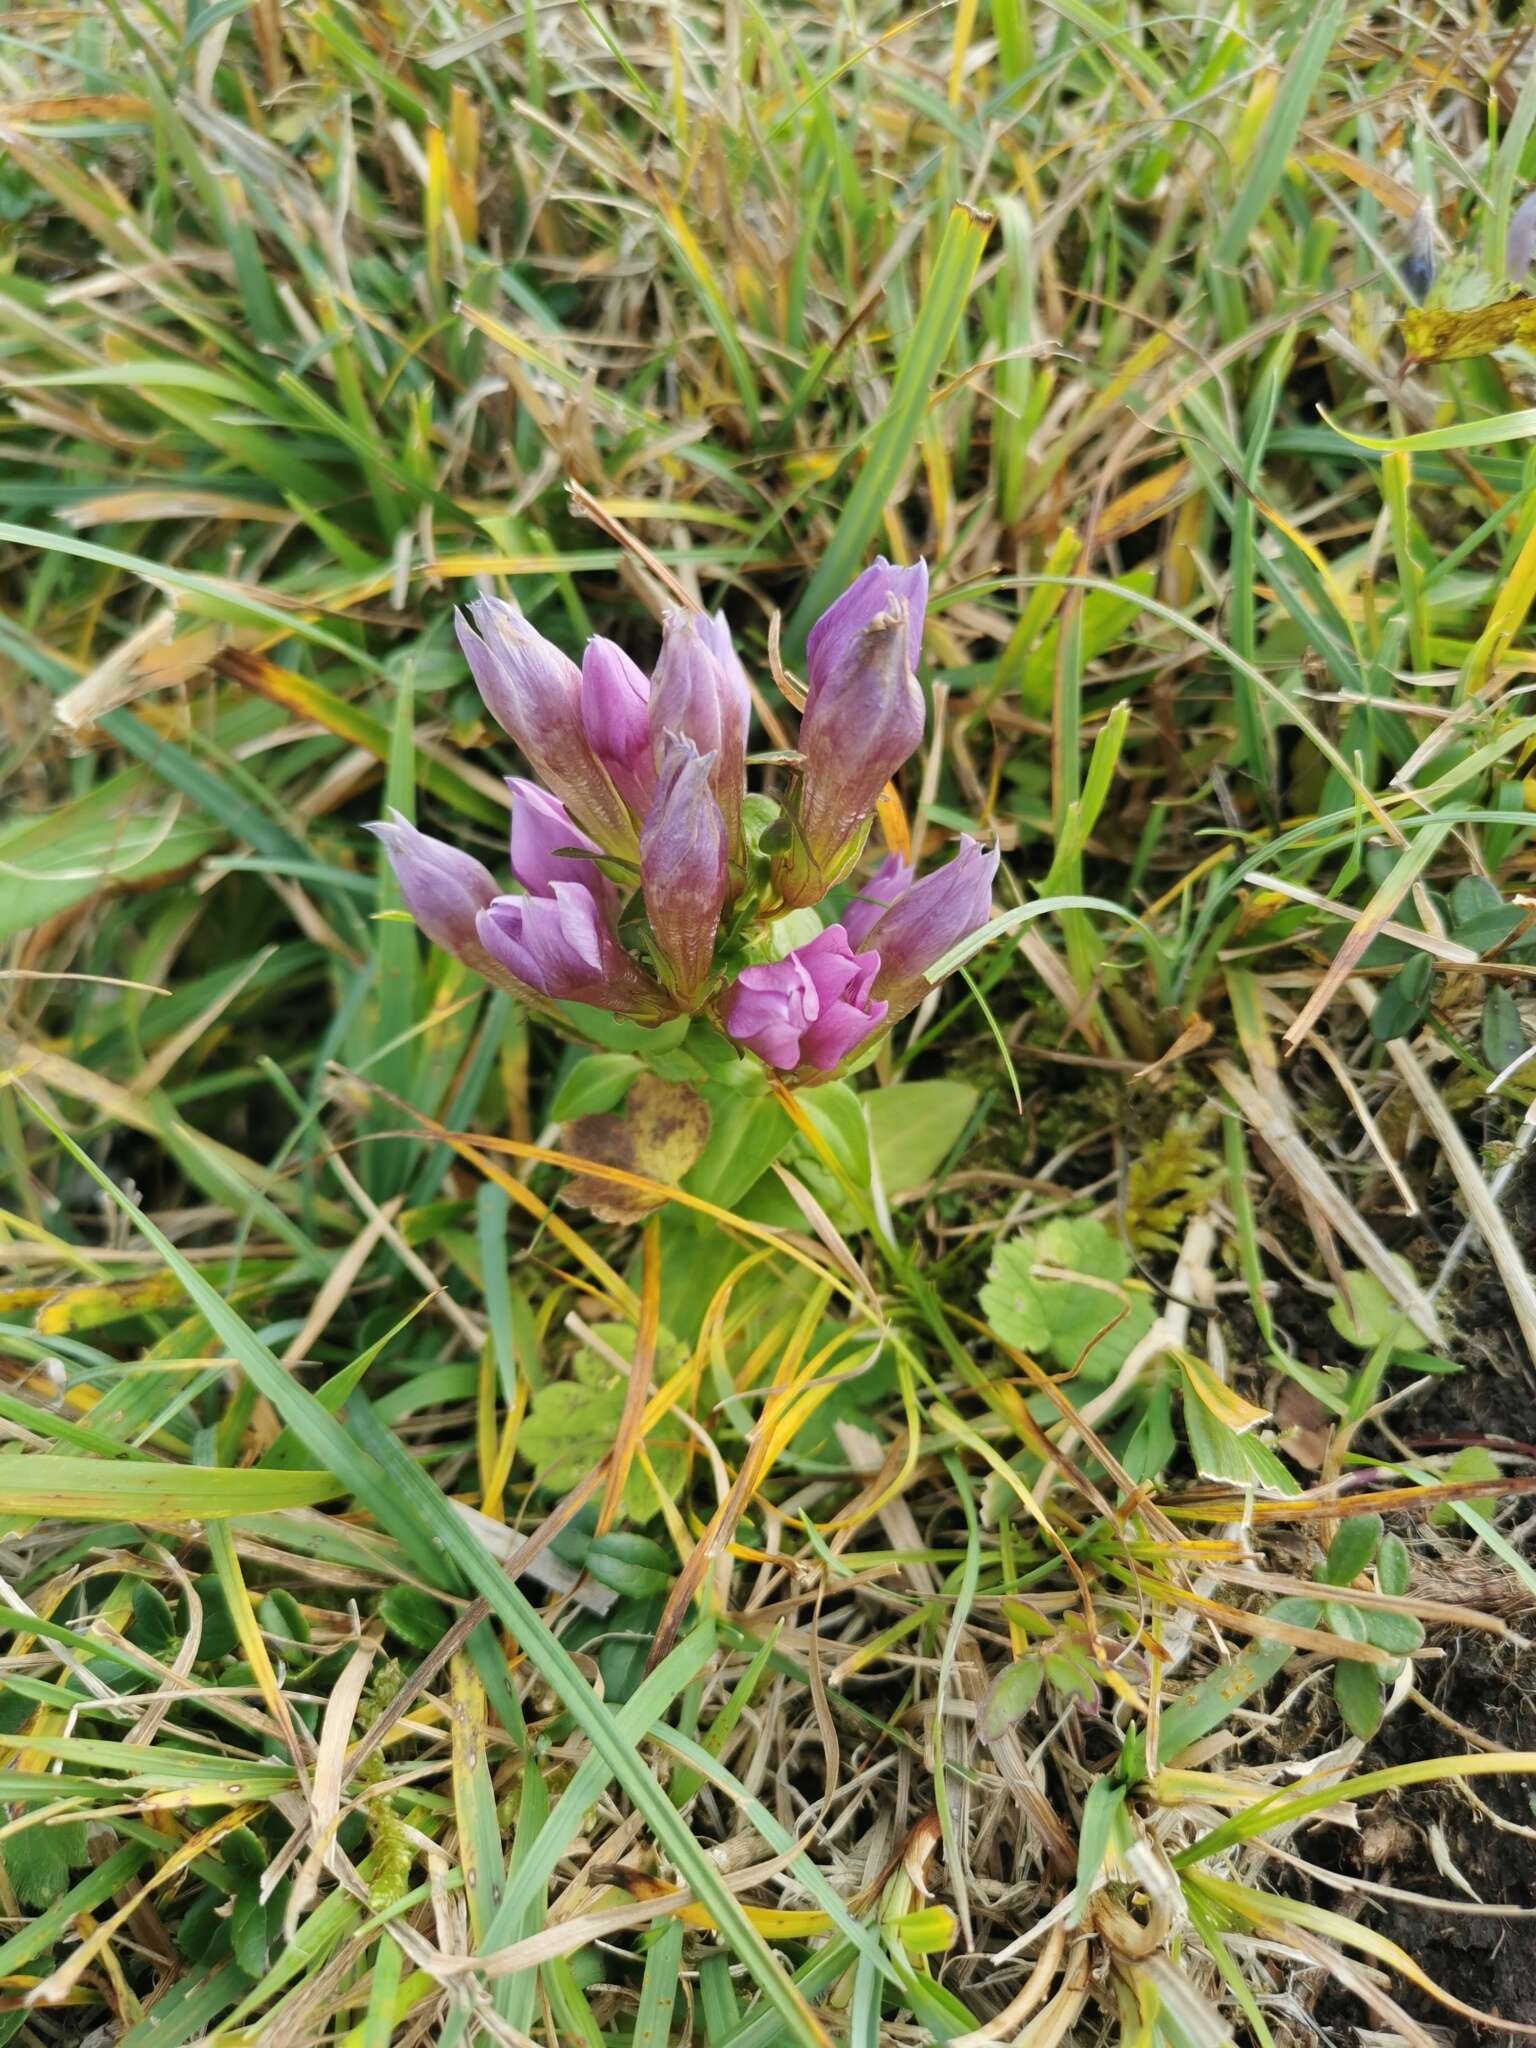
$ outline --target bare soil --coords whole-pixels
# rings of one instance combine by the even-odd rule
[[[1296,1846],[1317,1864],[1434,1899],[1469,1899],[1451,1871],[1485,1904],[1536,1909],[1536,1801],[1529,1776],[1479,1778],[1472,1788],[1484,1811],[1458,1785],[1420,1787],[1371,1803],[1358,1834],[1319,1826]],[[1536,1751],[1536,1605],[1486,1551],[1446,1530],[1437,1562],[1421,1538],[1417,1547],[1427,1592],[1500,1614],[1513,1633],[1504,1640],[1465,1629],[1430,1632],[1443,1658],[1420,1666],[1424,1698],[1479,1742],[1498,1749]],[[1536,1918],[1487,1917],[1317,1888],[1318,1903],[1358,1916],[1404,1948],[1444,1991],[1500,2019],[1536,2030]],[[1499,1369],[1515,1348],[1499,1341],[1509,1310],[1476,1275],[1459,1305],[1461,1316],[1476,1301],[1486,1310],[1486,1362],[1429,1386],[1408,1411],[1393,1416],[1401,1438],[1425,1452],[1478,1442],[1508,1457],[1510,1470],[1536,1469],[1536,1392],[1524,1370]],[[1410,1701],[1388,1719],[1361,1762],[1364,1769],[1450,1754],[1468,1745]],[[1405,2009],[1457,2048],[1501,2048],[1522,2038],[1510,2028],[1481,2028],[1397,1980],[1390,1991]],[[1386,2023],[1366,2013],[1353,1994],[1327,1984],[1313,2015],[1332,2040],[1347,2042]],[[1531,1468],[1519,1461],[1529,1446]]]

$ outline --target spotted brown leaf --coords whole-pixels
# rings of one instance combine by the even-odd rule
[[[701,1098],[688,1086],[641,1073],[630,1086],[623,1114],[609,1113],[579,1117],[565,1126],[565,1149],[581,1157],[670,1187],[677,1184],[701,1155],[710,1131],[710,1112]],[[607,1222],[634,1223],[661,1206],[667,1197],[661,1190],[637,1188],[593,1175],[576,1175],[565,1189],[565,1200]]]

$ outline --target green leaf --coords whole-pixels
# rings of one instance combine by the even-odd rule
[[[1160,1756],[1163,1763],[1173,1764],[1183,1752],[1222,1725],[1234,1711],[1270,1681],[1297,1652],[1292,1644],[1275,1639],[1257,1638],[1238,1656],[1213,1668],[1163,1711],[1160,1733]],[[1320,1603],[1307,1597],[1286,1597],[1267,1610],[1270,1618],[1303,1628],[1315,1627]],[[1144,1737],[1134,1730],[1125,1747],[1119,1772],[1128,1782],[1135,1783],[1145,1768]]]
[[[258,1883],[264,1874],[268,1864],[268,1852],[257,1835],[249,1827],[239,1826],[225,1836],[221,1848],[222,1858],[232,1871]]]
[[[870,1143],[882,1186],[889,1198],[924,1189],[959,1141],[975,1109],[979,1092],[969,1083],[939,1079],[897,1083],[870,1093],[864,1100]]]
[[[1330,1544],[1323,1571],[1324,1578],[1335,1586],[1349,1586],[1367,1569],[1376,1555],[1383,1531],[1382,1517],[1375,1514],[1349,1516],[1339,1526]]]
[[[673,1916],[662,1924],[647,1954],[630,2044],[630,2048],[667,2048],[672,2038],[672,2024],[683,1952],[684,1926],[680,1918]]]
[[[1344,1292],[1336,1296],[1328,1311],[1330,1324],[1347,1343],[1370,1352],[1386,1340],[1394,1350],[1418,1341],[1410,1321],[1396,1305],[1382,1282],[1374,1275],[1363,1270],[1346,1272]],[[1406,1273],[1411,1272],[1405,1261],[1398,1260]]]
[[[700,1090],[711,1112],[711,1129],[703,1155],[684,1178],[683,1186],[690,1194],[723,1208],[735,1208],[797,1133],[777,1100],[766,1094],[763,1078],[743,1063],[735,1073],[704,1085]]]
[[[1080,618],[1081,660],[1086,663],[1097,659],[1121,643],[1141,609],[1141,600],[1155,592],[1156,578],[1151,572],[1134,570],[1116,579],[1115,586],[1087,592],[1082,602]],[[1060,654],[1061,622],[1054,618],[1027,651],[1018,683],[1019,700],[1025,712],[1048,718]],[[1094,792],[1094,761],[1092,756],[1083,799],[1074,819],[1073,837],[1081,850],[1092,830],[1090,795],[1097,794],[1099,806],[1108,790]],[[1108,757],[1095,741],[1095,751],[1101,763]],[[1061,862],[1054,858],[1051,872],[1060,876]],[[1043,896],[1055,893],[1048,884],[1039,891]]]
[[[1118,1453],[1121,1464],[1133,1482],[1139,1484],[1157,1477],[1172,1459],[1177,1448],[1177,1440],[1172,1421],[1172,1391],[1166,1384],[1155,1388],[1143,1407],[1134,1427]]]
[[[631,1082],[643,1065],[639,1057],[630,1053],[596,1053],[581,1058],[569,1069],[547,1111],[549,1121],[559,1123],[584,1115],[608,1111],[622,1100]]]
[[[0,856],[6,881],[0,892],[0,941],[5,941],[112,888],[148,885],[193,866],[225,840],[224,829],[193,816],[176,816],[177,806],[144,770],[135,768],[101,781],[84,796],[53,806],[40,818],[13,811],[14,823],[0,831]]]
[[[1420,1647],[1424,1640],[1424,1628],[1415,1616],[1391,1610],[1361,1608],[1360,1612],[1363,1620],[1366,1640],[1374,1646],[1397,1656],[1409,1656]]]
[[[20,1902],[36,1910],[46,1909],[64,1897],[69,1888],[70,1867],[88,1862],[84,1823],[70,1822],[55,1825],[40,1821],[6,1837],[1,1845],[7,1874]]]
[[[1382,1044],[1410,1035],[1423,1023],[1429,1011],[1433,990],[1435,964],[1432,955],[1417,951],[1384,987],[1369,1020],[1370,1033]]]
[[[533,1468],[536,1486],[542,1493],[558,1495],[569,1491],[613,1443],[622,1421],[626,1387],[609,1363],[590,1349],[582,1349],[573,1361],[573,1379],[548,1382],[535,1390],[517,1440],[518,1455]],[[660,1483],[674,1494],[681,1488],[687,1471],[687,1451],[675,1424],[661,1430],[646,1447]],[[630,1522],[645,1523],[659,1512],[654,1490],[637,1459],[627,1477],[623,1497],[624,1514]],[[620,1357],[632,1360],[636,1331],[628,1324],[604,1323],[593,1328]],[[658,1333],[656,1376],[665,1377],[681,1361],[681,1349],[668,1332]]]
[[[1366,1628],[1360,1610],[1352,1604],[1344,1601],[1330,1600],[1324,1602],[1323,1613],[1325,1625],[1344,1640],[1360,1643],[1366,1642]]]
[[[1100,1775],[1093,1780],[1084,1803],[1079,1829],[1074,1911],[1070,1923],[1076,1925],[1084,1911],[1117,1830],[1129,1788],[1109,1775]]]
[[[311,1640],[308,1624],[295,1598],[284,1588],[273,1588],[263,1596],[257,1610],[258,1623],[264,1632],[289,1642],[307,1644]]]
[[[1239,1431],[1217,1416],[1190,1385],[1184,1390],[1183,1411],[1190,1454],[1202,1476],[1218,1482],[1253,1489],[1274,1496],[1287,1497],[1297,1494],[1298,1486],[1280,1459],[1252,1430]]]
[[[983,1314],[1002,1340],[1033,1355],[1048,1350],[1051,1361],[1064,1370],[1079,1369],[1088,1380],[1109,1379],[1152,1325],[1156,1315],[1149,1298],[1122,1286],[1132,1266],[1125,1246],[1093,1218],[1060,1218],[999,1248],[980,1298]],[[1081,1280],[1046,1277],[1055,1272],[1083,1275]]]
[[[1497,1481],[1501,1475],[1497,1459],[1482,1445],[1470,1445],[1458,1451],[1437,1477],[1443,1483],[1458,1484],[1474,1481]],[[1429,1520],[1435,1527],[1450,1527],[1455,1520],[1471,1517],[1480,1523],[1492,1524],[1492,1505],[1488,1500],[1475,1499],[1458,1503],[1440,1502],[1429,1510]]]
[[[1047,1654],[1043,1660],[1045,1681],[1064,1700],[1077,1700],[1091,1709],[1098,1705],[1099,1687],[1096,1677],[1084,1658],[1072,1651],[1055,1651]]]
[[[1365,436],[1339,427],[1321,407],[1319,413],[1332,432],[1356,446],[1376,452],[1427,452],[1468,449],[1483,449],[1511,441],[1536,438],[1536,408],[1514,411],[1395,437]]]
[[[1511,991],[1500,982],[1488,988],[1484,1001],[1480,1029],[1480,1044],[1486,1064],[1497,1074],[1512,1064],[1528,1048],[1528,1041],[1517,1003]]]
[[[1333,1693],[1343,1719],[1350,1732],[1362,1740],[1369,1740],[1380,1727],[1384,1711],[1384,1695],[1377,1668],[1354,1661],[1341,1661],[1333,1667]]]
[[[952,208],[931,270],[921,310],[904,344],[891,393],[879,410],[862,466],[844,499],[831,539],[821,551],[820,562],[792,618],[784,643],[787,659],[799,662],[811,624],[853,579],[919,440],[935,382],[958,332],[973,279],[992,224],[990,217],[959,203]]]
[[[256,1887],[243,1891],[237,1895],[229,1916],[229,1928],[232,1952],[237,1965],[253,1980],[260,1977],[266,1968],[267,1952],[267,1907]]]
[[[999,1248],[994,1255],[980,1297],[981,1312],[997,1335],[1011,1347],[1030,1355],[1044,1352],[1050,1341],[1051,1329],[1033,1275],[1034,1258],[1033,1239],[1019,1239]]]
[[[393,1526],[409,1516],[494,1611],[544,1678],[649,1826],[658,1847],[717,1922],[725,1939],[777,2012],[784,2040],[818,2048],[819,2035],[770,1948],[653,1775],[648,1760],[620,1735],[614,1711],[598,1699],[569,1652],[452,1508],[450,1502],[384,1429],[363,1402],[352,1424],[388,1478]],[[796,1874],[814,1884],[816,1867],[804,1856],[795,1859]],[[897,1964],[886,1959],[881,1966],[897,1975]],[[747,1817],[758,1826],[756,1802]]]
[[[346,1490],[328,1473],[178,1466],[158,1461],[108,1460],[26,1453],[0,1457],[0,1512],[88,1521],[129,1520],[159,1526],[259,1514],[333,1499]]]
[[[1497,887],[1483,876],[1469,875],[1460,878],[1450,893],[1450,933],[1453,939],[1483,954],[1495,949],[1523,923],[1524,912],[1506,902]]]
[[[391,1633],[415,1649],[425,1652],[433,1650],[452,1626],[452,1618],[441,1604],[417,1588],[397,1584],[387,1589],[378,1601],[377,1614]]]
[[[1043,1661],[1037,1656],[1026,1656],[1005,1667],[991,1683],[982,1701],[978,1716],[978,1730],[984,1741],[994,1742],[1008,1727],[1028,1714],[1039,1694],[1045,1677]]]
[[[1379,1586],[1383,1592],[1396,1597],[1403,1597],[1408,1593],[1411,1579],[1411,1556],[1407,1545],[1399,1535],[1389,1533],[1383,1538],[1377,1554],[1376,1570]]]
[[[661,1546],[638,1531],[611,1530],[590,1544],[583,1561],[592,1578],[622,1595],[639,1598],[663,1594],[668,1590],[673,1575],[672,1558]]]
[[[1214,261],[1223,269],[1234,269],[1245,255],[1250,236],[1277,193],[1313,93],[1337,36],[1344,0],[1327,0],[1327,4],[1299,12],[1295,19],[1304,25],[1241,182],[1228,206],[1222,209],[1223,225],[1215,246]]]
[[[74,1887],[24,1924],[0,1946],[0,1975],[9,1975],[22,1970],[74,1931],[72,1923],[82,1914],[96,1911],[126,1885],[151,1852],[142,1844],[130,1843],[117,1850],[84,1876]],[[9,1836],[0,1847],[9,1870],[13,1846],[22,1836]],[[46,1833],[46,1827],[24,1832]]]
[[[798,1100],[849,1180],[860,1189],[867,1188],[870,1177],[870,1139],[865,1120],[864,1099],[845,1081],[834,1082],[801,1091]]]
[[[152,1654],[159,1655],[181,1639],[173,1610],[158,1589],[146,1581],[140,1580],[134,1586],[132,1597],[133,1620],[128,1631],[129,1639],[138,1647]]]

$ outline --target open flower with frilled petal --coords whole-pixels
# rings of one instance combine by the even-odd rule
[[[876,953],[855,953],[841,924],[825,928],[818,937],[776,961],[748,967],[736,978],[723,1015],[729,1035],[778,1070],[789,1071],[803,1067],[830,1074],[885,1021],[887,1004],[872,998],[871,991],[880,963]]]

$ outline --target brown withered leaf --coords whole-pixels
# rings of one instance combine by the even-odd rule
[[[699,1158],[710,1134],[710,1113],[704,1101],[688,1086],[641,1073],[630,1086],[623,1114],[609,1113],[579,1117],[564,1127],[564,1148],[575,1155],[670,1186],[675,1186]],[[664,1204],[666,1195],[589,1175],[575,1175],[564,1191],[565,1201],[609,1223],[635,1223]]]
[[[1273,1417],[1278,1444],[1293,1461],[1309,1472],[1319,1472],[1325,1464],[1335,1418],[1314,1395],[1290,1379],[1278,1380],[1271,1385]]]
[[[1456,311],[1421,307],[1405,309],[1400,319],[1408,358],[1423,363],[1463,360],[1484,356],[1511,344],[1536,345],[1536,297],[1520,295],[1477,308]]]

